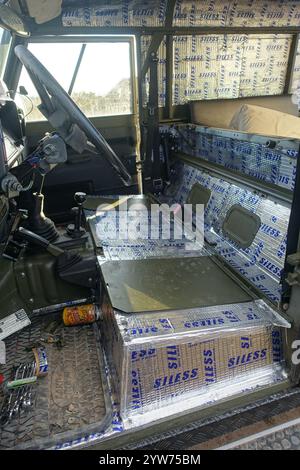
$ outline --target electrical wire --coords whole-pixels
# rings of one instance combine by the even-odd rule
[[[30,181],[27,186],[23,187],[22,192],[30,190],[33,186],[35,179],[35,173],[33,173],[33,175]]]
[[[32,113],[34,109],[34,105],[32,100],[29,96],[25,95],[21,95],[25,97],[29,100],[29,101],[31,105],[31,109],[25,114],[27,115],[24,115],[24,119],[25,119]]]

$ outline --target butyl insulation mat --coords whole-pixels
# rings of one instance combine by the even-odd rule
[[[275,313],[261,301],[247,302],[240,304],[182,311],[149,313],[126,315],[114,310],[106,298],[102,306],[104,318],[103,332],[106,352],[112,372],[115,390],[120,402],[120,413],[125,427],[142,424],[199,406],[206,406],[240,393],[246,393],[255,388],[286,379],[283,358],[284,328],[274,325],[289,326],[277,317]]]
[[[174,126],[171,129],[167,126],[161,126],[161,132],[171,132],[176,141],[177,150],[191,156],[221,165],[225,168],[239,172],[257,179],[293,191],[295,179],[297,158],[299,153],[299,140],[284,138],[251,134],[225,129],[209,128],[202,126],[190,124]]]
[[[176,0],[172,24],[176,27],[216,27],[220,29],[219,34],[180,35],[180,30],[173,37],[173,105],[180,105],[192,100],[203,100],[252,96],[279,95],[283,93],[287,71],[289,54],[292,42],[292,34],[284,34],[272,33],[272,27],[299,26],[299,2],[285,2],[281,0],[240,0],[235,2],[228,0]],[[164,27],[167,13],[167,0],[124,0],[123,2],[107,1],[103,4],[81,7],[76,6],[66,9],[61,16],[64,27],[82,27],[89,28],[98,27]],[[159,105],[164,107],[166,98],[166,42],[164,38],[158,50],[158,71]],[[141,39],[141,50],[143,63],[151,43],[151,34],[142,34]],[[245,34],[243,27],[270,27],[270,32],[263,34]],[[297,84],[299,77],[299,60],[294,60],[291,83]],[[222,34],[222,27],[240,27],[240,34]],[[148,77],[146,77],[145,96],[143,102],[147,102]]]
[[[285,258],[288,225],[290,214],[290,206],[286,203],[281,203],[245,185],[228,180],[205,170],[179,161],[174,164],[173,171],[174,182],[165,193],[162,199],[170,204],[176,203],[185,204],[194,184],[199,184],[211,192],[210,198],[205,208],[204,217],[205,239],[225,261],[257,287],[262,293],[275,302],[279,301],[281,293],[280,280]],[[261,222],[260,227],[251,245],[247,248],[243,249],[226,236],[222,229],[224,220],[231,207],[238,204],[260,217]]]

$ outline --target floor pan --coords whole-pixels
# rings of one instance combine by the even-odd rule
[[[37,383],[33,385],[31,394],[32,406],[21,410],[13,416],[8,423],[0,427],[0,449],[23,448],[44,448],[68,439],[73,439],[82,434],[102,430],[110,416],[110,408],[106,399],[104,391],[101,356],[97,334],[97,329],[92,325],[73,327],[64,327],[60,316],[51,315],[42,319],[35,319],[30,326],[12,336],[6,340],[6,348],[7,364],[0,368],[6,379],[10,376],[12,369],[20,364],[32,362],[33,358],[31,347],[42,339],[47,340],[52,335],[60,341],[45,345],[48,357],[49,371],[47,376],[38,378]],[[4,401],[4,394],[0,398],[0,408]]]

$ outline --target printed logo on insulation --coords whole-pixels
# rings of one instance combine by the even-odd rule
[[[214,383],[217,381],[217,373],[216,360],[215,349],[213,348],[205,348],[203,351],[203,364],[205,383],[207,385]]]
[[[268,347],[261,347],[263,348],[258,348],[253,351],[245,352],[238,354],[233,356],[228,359],[228,368],[231,369],[257,362],[265,361],[267,358]],[[249,349],[253,347],[252,342],[252,336],[241,336],[240,339],[240,347],[243,351]]]
[[[143,349],[131,351],[131,362],[135,362],[141,360],[151,359],[156,356],[156,349],[154,348],[146,348],[148,349]]]
[[[168,333],[170,331],[175,332],[176,328],[168,318],[160,318],[155,323],[155,321],[150,325],[134,325],[129,328],[127,332],[131,336],[135,336],[150,335],[154,333],[156,334],[164,332]]]
[[[132,370],[131,375],[131,406],[132,410],[136,410],[142,407],[142,401],[141,384],[140,380],[139,371],[137,370]]]
[[[175,369],[175,370],[181,367],[181,358],[180,349],[178,345],[171,345],[166,347],[167,360],[167,364],[169,369]]]
[[[210,317],[195,319],[183,322],[183,326],[188,329],[203,327],[208,326],[218,326],[223,325],[227,323],[234,323],[239,322],[241,321],[239,317],[232,311],[227,310],[229,311],[224,311],[217,315]]]
[[[155,389],[159,389],[172,386],[181,384],[188,381],[194,380],[198,377],[198,373],[199,369],[198,368],[194,368],[192,369],[188,369],[182,372],[175,373],[170,375],[161,376],[155,379],[154,382],[153,388]]]
[[[283,359],[283,344],[282,331],[278,329],[274,329],[272,332],[272,350],[273,362],[276,363],[281,362]]]

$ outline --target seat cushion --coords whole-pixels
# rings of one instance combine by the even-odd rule
[[[253,97],[234,99],[230,99],[190,101],[191,123],[217,128],[230,129],[230,123],[235,113],[244,105],[252,105],[270,109],[289,114],[293,116],[298,116],[298,109],[297,105],[293,104],[290,96],[270,96],[266,97]]]
[[[251,133],[268,135],[293,138],[300,138],[300,118],[288,114],[262,107],[247,104],[242,106],[234,115],[230,124],[230,128],[241,131]]]

